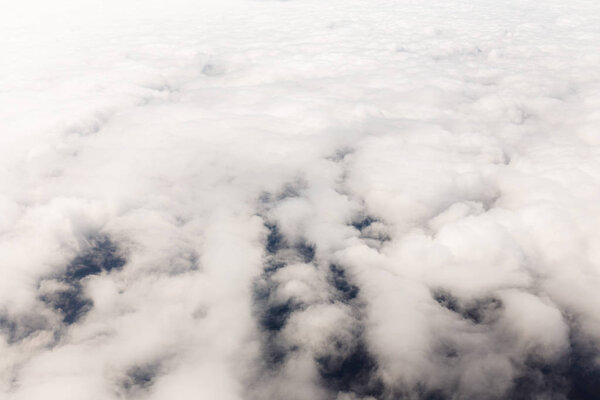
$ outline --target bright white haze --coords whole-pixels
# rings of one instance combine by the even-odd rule
[[[0,400],[597,400],[600,389],[600,3],[596,0],[298,0],[280,1],[238,0],[0,0]]]

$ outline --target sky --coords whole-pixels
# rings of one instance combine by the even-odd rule
[[[0,400],[209,400],[596,400],[600,389],[600,5],[597,1],[465,0],[79,0],[7,0],[0,5]]]

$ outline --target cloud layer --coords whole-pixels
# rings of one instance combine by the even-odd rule
[[[225,400],[421,400],[593,400],[600,391],[600,77],[600,7],[595,1],[550,2],[432,1],[170,1],[57,1],[50,4],[29,0],[8,4],[1,18],[0,122],[0,398],[10,400],[214,399]]]

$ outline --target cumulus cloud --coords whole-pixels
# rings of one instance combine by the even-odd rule
[[[592,400],[600,393],[600,138],[599,12],[596,2],[475,2],[321,1],[115,1],[26,1],[8,3],[0,18],[0,121],[0,398],[10,400],[62,399],[409,400],[483,399]]]

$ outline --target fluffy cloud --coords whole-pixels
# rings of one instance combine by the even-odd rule
[[[0,90],[0,398],[9,400],[64,399],[217,399],[232,400],[515,399],[592,400],[600,390],[600,233],[600,96],[598,5],[591,1],[557,2],[475,2],[252,1],[54,1],[27,0],[8,4],[0,19]]]

